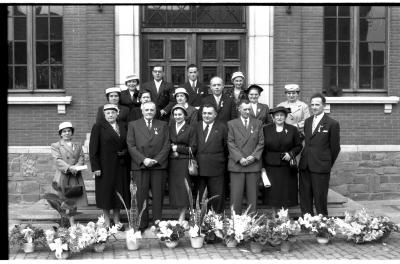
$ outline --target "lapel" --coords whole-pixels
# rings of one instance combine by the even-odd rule
[[[207,147],[216,135],[219,132],[217,126],[216,127],[216,122],[214,121],[213,125],[209,134],[209,136],[207,140],[204,145],[204,148]]]
[[[324,114],[324,115],[317,125],[314,131],[311,136],[312,137],[316,135],[316,134],[320,132],[317,131],[321,130],[321,125],[323,128],[326,124],[327,123],[327,119],[328,119],[326,114]],[[312,129],[312,119],[311,121],[311,131]]]
[[[139,124],[138,128],[141,133],[148,139],[151,138],[151,134],[148,129],[147,126],[147,125],[143,117],[142,117],[139,122]],[[154,125],[154,122],[153,122],[152,121],[152,125]],[[153,120],[154,121],[154,118]]]
[[[188,125],[186,120],[185,123],[181,129],[180,130],[178,134],[177,132],[177,136],[182,135],[185,131],[186,130]],[[176,132],[176,125],[175,127],[175,134]]]
[[[241,118],[240,116],[237,120],[236,118],[235,125],[234,123],[235,126],[243,136],[243,137],[247,137],[248,131],[246,130]],[[248,125],[249,127],[250,125],[250,121]]]
[[[263,105],[259,103],[257,103],[257,111],[256,109],[257,113],[256,112],[255,116],[257,119],[261,114],[265,108],[264,105]]]
[[[73,154],[73,150],[72,148],[74,144],[73,142],[70,148],[63,140],[60,140],[60,146],[64,149],[71,154]]]
[[[162,80],[160,86],[159,91],[157,95],[158,96],[162,94],[165,88],[165,84],[164,80]]]
[[[120,144],[120,136],[118,136],[118,135],[114,129],[109,122],[105,121],[104,123],[103,121],[103,126],[106,131],[108,131],[108,132],[112,137],[115,142],[119,144],[118,145]]]

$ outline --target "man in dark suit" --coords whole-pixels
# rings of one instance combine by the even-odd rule
[[[251,205],[250,212],[255,212],[257,207],[257,196],[258,182],[260,175],[262,165],[261,158],[264,146],[263,125],[262,121],[250,117],[251,106],[249,101],[246,99],[239,102],[239,109],[240,117],[228,122],[228,138],[227,142],[229,151],[228,170],[230,173],[230,201],[233,206],[236,213],[242,214],[243,195],[244,190],[246,190],[247,205]]]
[[[185,88],[189,95],[189,97],[188,104],[196,108],[197,109],[199,109],[202,103],[202,98],[208,95],[208,87],[204,85],[198,81],[198,67],[194,64],[189,64],[191,65],[187,66],[187,70],[188,82],[185,83],[180,86],[181,87]]]
[[[300,195],[300,205],[302,214],[309,213],[313,215],[313,200],[315,205],[317,214],[328,215],[327,206],[327,198],[329,186],[330,174],[331,169],[340,151],[340,127],[338,122],[324,113],[324,109],[326,101],[325,97],[321,94],[317,93],[312,96],[310,105],[313,115],[306,119],[304,127],[305,137],[305,145],[301,155],[299,167],[300,171],[299,189]]]
[[[198,123],[197,128],[197,144],[198,148],[197,153],[197,158],[199,169],[199,176],[193,177],[195,186],[195,194],[199,189],[201,198],[206,187],[208,192],[209,197],[216,195],[218,195],[218,197],[210,202],[211,206],[220,214],[223,210],[223,204],[224,200],[223,196],[224,190],[224,176],[226,169],[227,139],[227,127],[221,122],[216,120],[217,113],[215,107],[209,104],[207,104],[202,107],[202,115],[203,121]]]
[[[129,122],[127,136],[127,143],[129,152],[131,156],[131,169],[133,172],[133,177],[137,185],[137,200],[139,213],[142,209],[143,201],[146,201],[146,208],[142,216],[140,227],[142,232],[149,224],[148,207],[149,188],[151,187],[152,195],[152,211],[153,221],[162,219],[162,205],[165,183],[167,175],[168,156],[170,148],[169,135],[169,130],[166,122],[155,119],[156,107],[154,102],[145,102],[141,106],[143,118]]]
[[[160,110],[160,120],[168,121],[169,117],[170,111],[172,107],[176,104],[174,96],[173,97],[174,89],[172,83],[167,82],[163,80],[164,74],[164,67],[160,65],[156,65],[153,67],[152,74],[154,79],[141,85],[140,90],[149,90],[151,93],[151,99],[155,102],[157,110]]]
[[[137,74],[133,74],[126,77],[125,81],[125,85],[126,85],[128,89],[121,91],[120,104],[128,107],[131,111],[133,107],[138,107],[140,106],[139,97],[139,77]]]

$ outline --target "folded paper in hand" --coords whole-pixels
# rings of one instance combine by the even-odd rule
[[[79,166],[75,166],[75,169],[78,171],[86,170],[88,168],[87,165],[81,165]]]
[[[264,186],[265,187],[267,188],[271,186],[271,184],[268,178],[265,168],[262,168],[261,174],[262,178],[262,179]]]

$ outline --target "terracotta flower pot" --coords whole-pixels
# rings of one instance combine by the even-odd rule
[[[165,241],[165,245],[169,248],[172,248],[170,249],[177,247],[178,245],[179,240],[177,241]]]
[[[95,243],[93,246],[94,251],[98,253],[99,253],[103,252],[106,246],[106,243]]]
[[[285,254],[288,253],[289,253],[290,249],[290,242],[285,240],[281,242],[280,247],[280,252]]]
[[[24,243],[23,245],[23,249],[25,253],[30,253],[34,252],[35,248],[35,244],[33,243]]]
[[[262,246],[259,242],[251,241],[250,244],[250,251],[253,253],[261,253],[262,251]]]
[[[229,239],[225,241],[225,243],[228,248],[232,248],[237,247],[238,243],[236,239]]]
[[[195,237],[190,237],[191,246],[194,248],[202,248],[204,243],[204,239],[205,235],[201,234],[203,235]]]

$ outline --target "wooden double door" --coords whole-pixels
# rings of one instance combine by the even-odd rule
[[[199,68],[199,80],[207,85],[213,76],[221,76],[225,81],[227,87],[232,86],[230,79],[233,72],[238,71],[242,71],[246,76],[246,49],[245,34],[228,34],[184,33],[143,33],[141,57],[142,80],[147,81],[152,79],[151,69],[155,65],[160,65],[164,66],[165,75],[164,79],[169,82],[173,83],[175,87],[187,81],[186,67],[190,64],[195,63]]]

